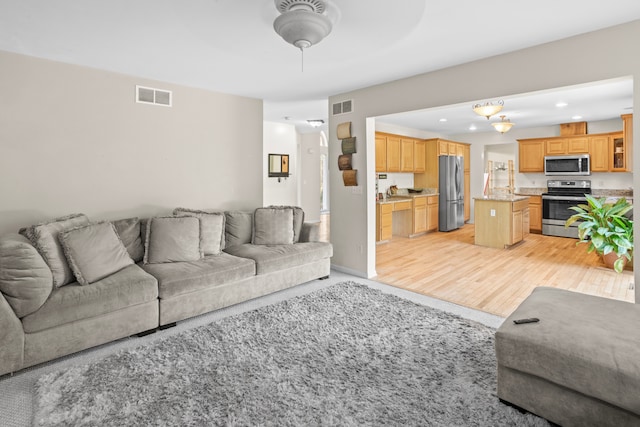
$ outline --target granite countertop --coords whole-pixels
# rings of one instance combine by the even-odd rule
[[[490,195],[485,197],[474,197],[474,200],[487,201],[510,202],[515,202],[529,199],[529,196],[517,195]]]
[[[413,193],[411,194],[401,195],[387,196],[387,198],[382,200],[378,200],[377,203],[380,204],[394,203],[395,202],[410,201],[418,197],[424,197],[438,195],[438,193]]]

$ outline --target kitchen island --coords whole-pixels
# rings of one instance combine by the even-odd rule
[[[475,221],[475,244],[477,245],[495,248],[506,248],[522,241],[529,233],[530,222],[529,211],[529,196],[505,195],[507,196],[498,196],[476,197],[474,209]]]

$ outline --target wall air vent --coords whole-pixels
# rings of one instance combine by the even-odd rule
[[[136,102],[141,103],[157,105],[169,107],[173,106],[172,105],[172,92],[170,91],[152,88],[141,86],[136,85]]]
[[[337,115],[351,113],[353,110],[353,100],[347,100],[338,103],[334,103],[332,106],[332,113],[333,115]]]

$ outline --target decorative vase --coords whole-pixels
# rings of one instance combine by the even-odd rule
[[[614,264],[619,257],[618,257],[617,253],[613,251],[606,255],[602,255],[602,259],[604,263],[608,268],[612,269],[614,268]],[[628,260],[625,256],[621,257],[623,261],[623,270],[626,265],[628,261]]]

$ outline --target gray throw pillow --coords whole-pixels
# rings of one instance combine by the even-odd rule
[[[200,248],[200,220],[196,217],[156,217],[148,219],[146,231],[144,263],[149,264],[188,261],[196,261],[202,258],[202,254]]]
[[[304,221],[304,211],[301,207],[293,206],[278,206],[272,205],[271,208],[293,209],[293,215],[294,237],[294,242],[297,243],[300,241],[300,238]]]
[[[278,208],[268,207],[266,208],[259,208],[254,211],[254,227],[252,243],[256,245],[269,245],[294,244],[293,209],[289,208]]]
[[[200,219],[200,247],[204,255],[215,255],[220,254],[221,250],[224,249],[225,243],[224,239],[225,235],[225,215],[221,212],[211,212],[181,208],[177,208],[173,212],[174,216],[193,216]]]
[[[26,237],[35,247],[48,265],[52,272],[54,286],[59,287],[69,283],[75,280],[74,276],[68,264],[61,245],[58,239],[59,232],[89,224],[89,219],[83,214],[73,214],[68,216],[55,219],[51,221],[31,226],[20,230],[20,234]]]
[[[144,254],[144,248],[143,241],[141,237],[141,230],[140,221],[137,217],[113,221],[111,221],[131,258],[136,262],[142,261]]]
[[[21,318],[38,310],[45,302],[53,290],[53,282],[51,270],[32,244],[23,236],[13,233],[0,237],[0,291],[15,313],[17,317]]]
[[[228,248],[244,244],[251,243],[253,230],[253,212],[233,211],[225,211],[225,247]]]
[[[59,237],[65,252],[68,261],[80,285],[87,285],[93,283],[113,274],[134,263],[117,233],[114,225],[109,222],[102,222],[65,231],[60,233]]]

